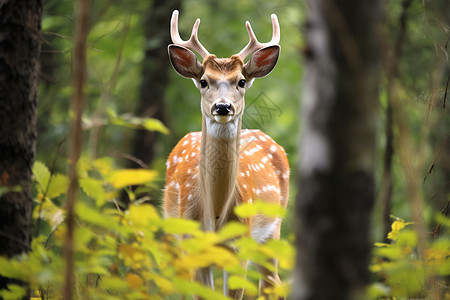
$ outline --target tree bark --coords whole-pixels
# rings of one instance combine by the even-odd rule
[[[32,222],[31,216],[32,208],[31,181],[33,164],[35,159],[36,121],[36,112],[38,93],[38,78],[39,60],[41,45],[41,25],[42,1],[26,1],[0,0],[0,255],[12,257],[30,250]],[[4,289],[9,283],[18,283],[8,278],[0,277],[0,289]]]
[[[370,257],[370,218],[374,200],[375,184],[374,176],[375,162],[379,66],[378,41],[378,31],[381,19],[381,1],[361,0],[310,0],[306,29],[307,47],[305,51],[306,71],[303,93],[303,134],[301,142],[301,152],[299,188],[296,205],[297,220],[297,261],[293,299],[364,299],[364,286],[369,282],[368,264]]]

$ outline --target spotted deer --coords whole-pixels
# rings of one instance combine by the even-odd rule
[[[280,235],[281,218],[273,218],[262,215],[257,215],[247,220],[242,220],[234,214],[234,207],[244,203],[252,203],[257,200],[286,207],[288,202],[289,164],[284,149],[266,134],[258,130],[241,130],[242,119],[245,105],[244,95],[255,79],[268,75],[276,65],[280,50],[280,27],[275,13],[271,15],[273,31],[272,40],[267,43],[259,43],[248,20],[246,24],[250,42],[238,53],[228,58],[219,58],[209,53],[199,41],[197,35],[200,19],[196,20],[189,41],[181,40],[178,30],[178,10],[172,13],[171,26],[171,36],[173,44],[168,46],[169,57],[173,67],[180,76],[192,79],[201,94],[202,132],[190,132],[182,138],[171,152],[166,164],[167,169],[164,202],[164,212],[166,217],[177,217],[199,221],[204,231],[216,231],[232,220],[243,222],[249,225],[251,237],[259,243],[264,243],[270,239],[278,239]],[[281,283],[277,272],[258,266],[262,278],[260,282],[260,294],[264,295],[264,288]],[[211,268],[197,270],[197,281],[214,288]],[[224,294],[236,299],[242,299],[243,290],[229,290],[227,286],[226,273],[224,271]],[[196,51],[203,59],[201,64],[196,56],[191,50]],[[244,64],[244,58],[253,53],[252,57]],[[277,261],[273,261],[276,270]]]

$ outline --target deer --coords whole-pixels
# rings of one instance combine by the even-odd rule
[[[285,150],[266,134],[257,129],[242,129],[242,121],[245,105],[244,95],[252,85],[254,79],[266,76],[273,70],[279,57],[280,28],[276,14],[271,15],[273,33],[270,42],[262,43],[258,41],[249,22],[245,22],[250,41],[240,52],[228,58],[218,58],[209,52],[198,40],[199,18],[194,24],[190,38],[186,41],[181,39],[178,29],[178,19],[179,13],[176,9],[172,15],[170,29],[172,43],[168,47],[169,59],[175,71],[183,77],[192,79],[201,95],[201,106],[202,120],[201,131],[187,133],[172,150],[166,163],[166,181],[164,192],[163,210],[165,217],[185,218],[198,221],[203,231],[218,231],[231,220],[248,224],[251,237],[259,243],[264,243],[271,239],[280,239],[281,217],[273,218],[261,214],[244,220],[235,215],[234,207],[246,203],[252,203],[257,200],[286,207],[288,202],[290,168]],[[277,261],[273,260],[274,270],[271,271],[261,266],[256,266],[261,275],[259,285],[259,293],[267,298],[264,289],[281,283],[277,270]],[[208,267],[196,271],[196,280],[201,283],[214,289],[212,269]],[[223,294],[234,299],[242,299],[244,290],[228,290],[226,272],[224,271],[224,280]],[[202,57],[202,64],[197,58],[193,51]],[[251,54],[251,58],[244,64],[244,60]]]

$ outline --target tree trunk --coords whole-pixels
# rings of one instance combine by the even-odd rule
[[[370,257],[370,220],[375,188],[374,171],[375,167],[379,64],[378,43],[378,32],[381,19],[381,1],[361,0],[310,0],[306,29],[307,47],[305,51],[306,60],[306,75],[303,92],[303,134],[301,144],[301,154],[299,188],[296,206],[297,220],[297,261],[293,299],[364,299],[364,288],[369,280],[368,265]]]
[[[164,99],[165,89],[168,83],[168,71],[170,67],[167,51],[167,47],[171,42],[169,33],[169,27],[172,11],[181,7],[181,0],[155,0],[149,8],[146,14],[145,26],[146,46],[145,57],[143,62],[142,79],[140,90],[140,98],[136,110],[136,115],[143,117],[150,117],[158,119],[164,122]],[[133,139],[131,154],[136,160],[130,161],[129,166],[133,168],[139,168],[152,163],[155,157],[155,146],[159,133],[145,130],[137,130]],[[125,205],[129,201],[126,193],[122,193],[121,200]],[[143,162],[137,165],[136,161]]]
[[[31,182],[32,168],[35,158],[35,147],[36,133],[35,129],[38,85],[38,75],[41,40],[40,32],[41,28],[42,1],[26,1],[0,0],[0,255],[11,257],[30,250],[32,222],[31,216],[32,208]],[[5,289],[7,284],[14,283],[11,279],[0,277],[0,289]]]

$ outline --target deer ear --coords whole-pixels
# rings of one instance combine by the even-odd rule
[[[261,49],[255,52],[252,56],[250,60],[245,64],[244,69],[247,74],[250,78],[258,78],[263,77],[267,75],[272,71],[275,66],[279,56],[280,50],[280,45],[272,45],[274,46],[269,46]]]
[[[191,78],[199,78],[203,70],[202,66],[199,62],[196,56],[193,52],[186,48],[178,45],[172,44],[168,46],[168,51],[170,60],[173,67],[177,73],[184,77]]]

